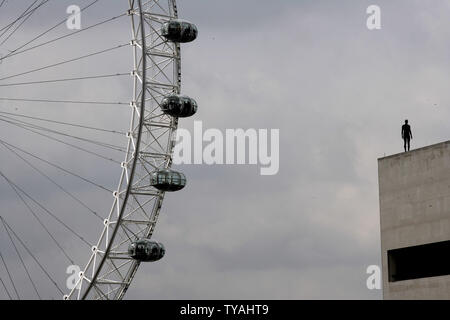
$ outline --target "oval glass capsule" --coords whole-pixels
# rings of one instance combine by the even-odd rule
[[[157,189],[164,192],[169,191],[169,192],[178,191],[184,188],[186,184],[186,178],[183,173],[168,169],[164,169],[151,173],[150,178],[150,184]]]
[[[140,239],[136,241],[131,243],[128,249],[128,253],[130,257],[136,260],[143,262],[150,262],[157,261],[164,257],[165,253],[165,249],[162,244],[153,240],[147,239]]]
[[[197,38],[198,34],[198,30],[196,26],[190,22],[178,19],[173,19],[163,24],[161,31],[162,36],[168,40],[173,42],[184,43],[193,41]]]
[[[181,117],[179,118],[189,117],[193,115],[197,112],[198,107],[197,102],[193,99],[187,96],[172,94],[162,99],[160,106],[163,112],[174,117]]]

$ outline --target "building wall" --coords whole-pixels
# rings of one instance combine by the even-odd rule
[[[450,141],[448,141],[415,150],[378,159],[381,241],[383,284],[383,293],[384,299],[450,299],[450,276],[442,276],[394,282],[388,282],[387,257],[388,250],[442,241],[450,240]]]

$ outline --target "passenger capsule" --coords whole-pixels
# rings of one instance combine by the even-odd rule
[[[189,97],[175,94],[164,97],[160,105],[161,110],[165,113],[174,117],[179,117],[183,118],[185,117],[189,117],[195,114],[198,108],[197,102],[193,99]]]
[[[168,191],[170,192],[174,191],[178,191],[184,188],[186,184],[186,178],[184,174],[179,172],[167,169],[165,169],[154,172],[150,175],[151,185],[152,186],[161,191]]]
[[[198,34],[198,30],[196,26],[189,22],[182,20],[178,19],[174,19],[167,22],[163,24],[161,31],[163,37],[170,41],[174,42],[185,43],[190,42],[196,39]]]
[[[128,249],[128,253],[130,257],[136,260],[143,262],[152,262],[157,261],[164,257],[165,253],[165,248],[161,243],[148,239],[143,238],[131,243]]]

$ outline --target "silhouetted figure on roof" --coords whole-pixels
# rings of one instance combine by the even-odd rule
[[[405,120],[405,124],[403,125],[402,126],[402,130],[401,132],[402,138],[404,141],[404,148],[405,152],[408,151],[410,151],[410,140],[413,138],[411,128],[409,124],[408,125],[408,120]]]

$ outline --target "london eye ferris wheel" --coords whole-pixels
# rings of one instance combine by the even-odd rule
[[[0,15],[10,19],[0,30],[0,47],[2,51],[0,79],[0,119],[2,126],[0,141],[3,157],[8,157],[0,167],[0,172],[5,198],[15,200],[10,211],[1,213],[1,223],[4,231],[0,248],[2,271],[0,277],[2,290],[10,299],[20,299],[27,295],[20,291],[28,287],[34,298],[46,298],[48,294],[40,292],[40,285],[44,281],[65,299],[122,299],[130,286],[141,263],[160,260],[165,254],[164,244],[152,239],[166,192],[180,191],[186,184],[186,175],[171,168],[179,118],[193,117],[197,110],[197,101],[183,93],[181,86],[181,44],[195,40],[198,32],[195,24],[179,19],[176,0],[124,0],[125,11],[77,29],[51,37],[53,31],[64,27],[65,19],[34,35],[21,33],[28,20],[52,5],[52,0],[19,1],[23,7],[16,19],[8,12],[9,1],[0,1]],[[96,51],[84,44],[80,55],[55,61],[39,57],[39,49],[55,47],[62,41],[103,28],[99,33],[108,31],[103,27],[128,17],[132,38],[123,43]],[[115,88],[123,82],[117,82],[109,87],[106,81],[117,78],[128,79],[129,101],[113,102],[103,98],[76,99],[68,94],[61,98],[54,92],[68,92],[52,86],[80,82],[86,85],[85,91],[105,92],[110,98]],[[102,56],[128,48],[131,70],[117,73],[117,65],[101,66]],[[72,288],[64,288],[66,279],[51,272],[61,262],[81,265]],[[96,173],[113,172],[117,172],[115,188],[96,181]],[[108,3],[97,0],[88,2],[81,9],[81,14]],[[97,204],[92,197],[82,198],[89,193],[84,188],[92,188],[103,194]],[[76,248],[88,261],[75,260],[69,248]],[[127,130],[107,128],[106,119],[111,119]],[[50,243],[46,249],[39,249],[38,235]],[[68,218],[72,211],[86,211],[89,218],[77,213],[76,219]],[[36,177],[28,181],[22,174],[27,169]],[[92,231],[90,238],[83,235],[84,227]],[[38,178],[53,188],[41,188]],[[96,68],[105,69],[104,73],[94,73]],[[71,66],[70,73],[65,68],[66,64]],[[94,89],[101,83],[103,90]],[[116,115],[113,108],[122,109]],[[88,62],[93,58],[98,62]],[[31,92],[37,96],[27,96]],[[48,260],[57,254],[53,261]]]

